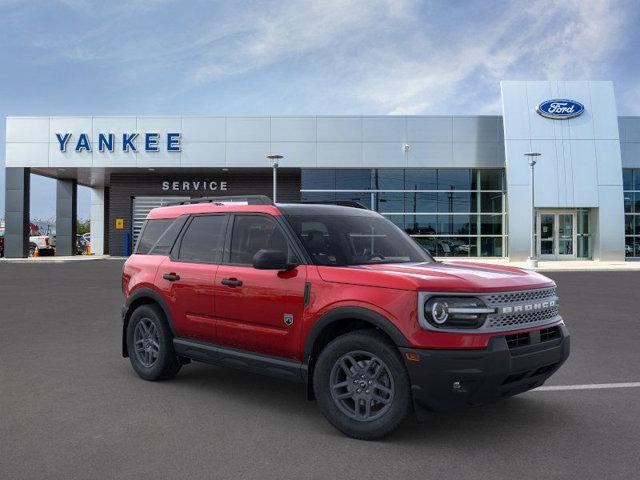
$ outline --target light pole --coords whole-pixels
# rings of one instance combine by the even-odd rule
[[[271,154],[266,157],[271,161],[273,170],[273,202],[276,203],[277,201],[277,170],[279,165],[279,161],[284,157],[281,155]]]
[[[528,162],[531,170],[530,177],[531,191],[530,189],[531,199],[531,224],[532,228],[530,242],[530,254],[527,260],[527,266],[534,269],[538,264],[535,249],[536,218],[535,207],[535,186],[534,182],[535,180],[534,169],[536,162],[536,157],[540,157],[542,153],[530,151],[524,154],[528,159]]]

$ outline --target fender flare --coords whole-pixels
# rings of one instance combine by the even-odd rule
[[[352,306],[354,307],[338,307],[331,310],[323,315],[317,320],[309,331],[306,338],[304,346],[304,359],[309,362],[315,342],[322,331],[331,324],[342,320],[351,319],[364,321],[378,328],[388,335],[398,347],[407,347],[411,344],[404,335],[388,318],[377,312],[366,308]]]
[[[123,306],[122,313],[123,324],[122,327],[122,353],[123,357],[128,357],[127,340],[127,330],[129,319],[133,311],[131,307],[140,300],[144,299],[149,300],[156,304],[160,307],[164,314],[172,334],[176,337],[177,333],[175,329],[172,316],[161,294],[150,288],[142,287],[135,290],[129,297]]]

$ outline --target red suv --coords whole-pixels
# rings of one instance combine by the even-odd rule
[[[413,407],[420,419],[434,411],[481,404],[521,393],[539,386],[562,365],[569,355],[569,336],[559,312],[555,282],[532,271],[503,266],[437,262],[399,227],[368,209],[331,205],[273,204],[265,197],[247,197],[229,204],[218,199],[204,199],[151,210],[134,254],[125,263],[122,281],[124,295],[122,352],[142,379],[158,380],[172,377],[191,360],[238,368],[306,383],[309,399],[315,398],[327,420],[349,437],[376,439],[394,430]]]

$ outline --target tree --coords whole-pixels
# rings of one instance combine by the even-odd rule
[[[90,220],[88,219],[78,219],[77,222],[77,233],[78,235],[82,235],[90,232]]]

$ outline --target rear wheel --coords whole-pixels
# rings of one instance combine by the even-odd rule
[[[380,438],[390,433],[398,427],[410,409],[410,385],[408,375],[397,350],[386,338],[374,331],[363,330],[346,334],[335,339],[321,352],[314,370],[314,390],[320,409],[329,422],[345,434],[354,438],[369,440]]]
[[[160,308],[154,305],[141,305],[132,314],[127,327],[127,348],[130,361],[135,371],[141,378],[152,381],[172,378],[181,369],[181,363],[173,348],[173,338],[163,313]]]

